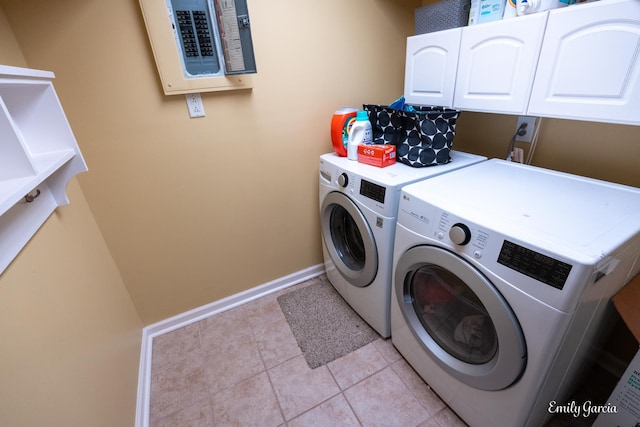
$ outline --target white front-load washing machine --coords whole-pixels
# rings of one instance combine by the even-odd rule
[[[391,311],[392,341],[395,347],[441,398],[472,427],[541,426],[567,396],[603,337],[610,309],[610,297],[640,271],[640,189],[629,187],[519,164],[493,159],[446,175],[404,187],[401,193],[394,250],[394,266]]]
[[[319,196],[324,263],[328,280],[348,304],[374,329],[385,338],[390,336],[390,317],[389,310],[391,287],[392,253],[400,189],[405,185],[449,172],[486,160],[486,157],[451,150],[451,160],[448,164],[419,168],[415,168],[399,163],[382,168],[364,164],[330,153],[321,156],[319,172]]]

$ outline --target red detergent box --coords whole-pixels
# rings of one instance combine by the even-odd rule
[[[358,146],[358,162],[382,168],[394,164],[396,161],[396,147],[393,145],[361,145]]]

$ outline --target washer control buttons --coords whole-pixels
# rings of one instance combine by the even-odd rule
[[[469,228],[465,225],[461,223],[455,223],[449,231],[449,237],[455,244],[463,246],[469,243],[471,239],[471,233]]]

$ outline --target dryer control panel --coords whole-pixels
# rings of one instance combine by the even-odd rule
[[[573,265],[563,261],[541,253],[509,240],[503,238],[496,240],[495,236],[490,249],[491,255],[491,261],[502,265],[516,272],[527,276],[540,283],[562,290],[569,277]],[[495,233],[480,228],[471,222],[463,220],[445,211],[440,213],[434,226],[433,236],[438,240],[446,243],[455,245],[457,252],[467,254],[478,260],[486,256],[485,252],[489,251],[488,244],[490,236]]]
[[[504,240],[497,262],[516,271],[526,275],[534,279],[558,289],[562,289],[567,280],[572,267],[571,265],[506,240]]]
[[[489,237],[489,233],[469,223],[460,221],[455,217],[447,212],[443,212],[440,216],[437,224],[435,224],[435,237],[439,240],[443,240],[446,235],[453,243],[459,246],[469,246],[469,250],[472,250],[474,258],[480,258],[482,255],[482,250],[486,247],[487,241]]]

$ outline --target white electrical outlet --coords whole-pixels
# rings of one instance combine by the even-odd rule
[[[517,133],[523,123],[527,125],[523,130],[525,133],[521,135],[516,134],[515,140],[522,142],[531,142],[533,132],[534,132],[536,117],[530,116],[519,116],[516,127],[516,131]]]
[[[192,94],[186,94],[186,100],[189,112],[191,118],[204,117],[205,115],[204,109],[200,93],[194,93]]]

